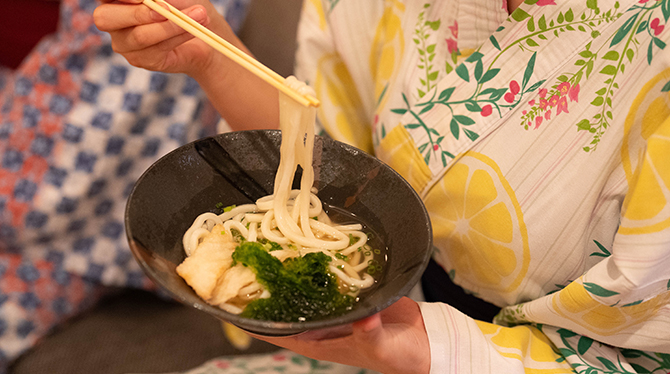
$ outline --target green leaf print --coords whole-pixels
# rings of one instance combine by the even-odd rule
[[[628,307],[638,305],[642,303],[644,301],[642,300],[637,300],[637,301],[626,304],[621,307]]]
[[[455,89],[455,87],[451,87],[442,91],[439,96],[438,101],[448,101]]]
[[[583,336],[579,338],[578,347],[578,351],[580,355],[584,355],[588,350],[591,346],[593,344],[594,340],[588,337],[584,336]]]
[[[489,38],[489,39],[494,47],[500,51],[501,49],[501,48],[497,40],[494,35],[491,35]]]
[[[607,369],[613,371],[617,371],[617,366],[608,359],[603,357],[596,357]]]
[[[610,44],[610,48],[616,45],[622,41],[629,33],[635,24],[635,22],[639,14],[640,13],[636,13],[627,20],[624,24],[617,32],[613,38]]]
[[[670,1],[664,1],[661,6],[662,12],[665,22],[669,22],[668,21],[670,17]]]
[[[483,58],[484,55],[482,53],[475,51],[466,59],[466,62],[470,62],[470,63],[474,62],[479,61]]]
[[[601,286],[597,284],[588,282],[584,282],[584,288],[589,292],[597,296],[602,297],[609,297],[620,294],[617,292],[606,289]]]
[[[465,64],[460,64],[455,70],[458,76],[462,79],[467,82],[469,82],[469,72]]]
[[[532,75],[534,71],[535,62],[537,53],[536,51],[531,57],[525,70],[522,83],[522,90],[525,88]]]
[[[559,348],[560,353],[565,357],[568,357],[572,355],[574,355],[577,353],[572,350],[564,348]]]
[[[328,6],[328,13],[330,14],[338,3],[339,3],[340,0],[327,0]]]
[[[419,79],[421,84],[421,88],[417,88],[417,93],[420,99],[423,97],[435,87],[435,83],[438,79],[439,71],[433,71],[434,66],[432,63],[436,55],[435,50],[437,44],[428,44],[429,37],[431,36],[430,31],[436,31],[440,28],[441,20],[430,21],[425,19],[425,10],[419,14],[415,30],[415,38],[412,39],[417,46],[417,51],[420,57],[419,59],[420,63],[417,67],[425,71],[425,76]],[[424,9],[430,7],[430,4],[425,4]]]
[[[475,124],[475,121],[472,119],[466,116],[460,115],[454,115],[453,118],[460,123],[467,126]]]
[[[597,246],[600,251],[601,252],[594,252],[590,254],[590,256],[607,257],[611,256],[611,252],[605,248],[602,244],[595,240],[594,241],[594,242]],[[581,120],[580,123],[584,121],[588,122],[588,120]],[[579,123],[578,126],[579,128]]]
[[[457,122],[453,117],[452,120],[450,122],[450,130],[455,139],[458,140],[459,138],[460,127],[459,126]]]
[[[640,365],[635,363],[630,363],[631,367],[635,370],[636,373],[641,374],[651,374],[652,372],[648,369],[645,368]]]
[[[465,128],[464,127],[463,131],[468,138],[473,141],[475,141],[479,136],[478,134]]]
[[[517,8],[510,16],[515,20],[518,22],[520,22],[530,17],[530,15],[521,8]]]
[[[481,84],[485,83],[489,81],[495,77],[499,72],[501,70],[498,68],[494,68],[496,69],[491,69],[482,75],[481,79],[478,80],[478,83]]]

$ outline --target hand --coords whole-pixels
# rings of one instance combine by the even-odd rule
[[[97,27],[111,35],[113,50],[124,56],[131,65],[150,70],[171,73],[185,73],[197,81],[210,101],[233,130],[278,128],[279,108],[277,90],[262,80],[205,43],[195,38],[142,3],[142,0],[101,0],[102,4],[94,11],[94,20]],[[169,0],[170,4],[240,49],[246,53],[250,54],[248,50],[236,36],[226,21],[207,0]]]
[[[425,374],[429,372],[430,366],[430,353],[428,340],[420,310],[417,303],[408,298],[403,298],[381,312],[372,316],[356,322],[352,326],[352,332],[348,336],[329,339],[318,338],[329,334],[318,331],[310,332],[290,337],[280,337],[254,336],[260,339],[314,359],[336,362],[357,367],[367,368],[387,374],[401,373],[405,374],[416,373]]]
[[[195,38],[148,7],[142,4],[142,0],[102,0],[102,4],[94,11],[94,20],[97,27],[102,31],[108,32],[112,38],[112,46],[115,51],[125,57],[131,65],[151,70],[175,73],[185,73],[195,77],[206,72],[211,65],[221,71],[220,55],[203,42]],[[216,11],[209,2],[193,0],[170,0],[171,4],[198,22],[225,38],[231,39],[234,44],[241,45],[224,19]]]

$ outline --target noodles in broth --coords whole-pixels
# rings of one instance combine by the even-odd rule
[[[322,207],[322,203],[313,190],[314,174],[312,166],[312,153],[314,145],[314,126],[316,111],[313,107],[306,108],[280,92],[280,123],[282,134],[280,153],[280,163],[275,177],[273,194],[259,199],[255,203],[231,207],[221,214],[204,213],[197,217],[183,237],[183,244],[187,258],[176,270],[194,290],[210,304],[216,305],[229,312],[239,314],[251,301],[271,297],[270,292],[248,267],[235,263],[233,253],[240,242],[262,242],[271,255],[283,262],[288,259],[305,256],[311,253],[322,253],[329,257],[328,270],[336,276],[340,293],[354,297],[363,289],[371,287],[375,281],[369,273],[369,267],[378,264],[368,243],[368,235],[362,231],[362,224],[339,225],[332,222]],[[290,76],[285,83],[303,94],[314,94],[310,87]],[[299,165],[303,170],[299,190],[291,190],[294,175]]]

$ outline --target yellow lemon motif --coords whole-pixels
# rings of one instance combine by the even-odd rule
[[[432,175],[422,156],[417,149],[413,140],[405,128],[399,124],[392,129],[382,140],[376,151],[376,156],[390,166],[405,178],[415,190],[420,192],[428,183]]]
[[[512,189],[495,162],[486,156],[475,152],[466,152],[446,174],[439,183],[432,188],[425,200],[432,221],[434,232],[434,242],[440,251],[436,254],[453,267],[457,281],[464,287],[486,297],[490,300],[511,304],[516,301],[511,293],[517,289],[528,270],[530,258],[527,232],[520,206]]]
[[[252,341],[252,337],[247,333],[245,331],[230,323],[222,321],[221,323],[223,328],[224,333],[226,337],[233,347],[239,350],[244,350],[248,349],[251,345]]]
[[[305,6],[309,5],[313,6],[319,17],[319,26],[321,30],[325,30],[327,24],[326,19],[325,11],[323,7],[323,3],[319,0],[310,0],[309,2],[305,2],[304,5]]]
[[[574,371],[566,364],[559,363],[555,361],[562,356],[554,351],[554,346],[550,340],[540,330],[535,327],[526,325],[511,327],[504,327],[489,323],[476,321],[479,328],[486,337],[494,346],[501,356],[517,360],[523,362],[525,373],[546,374],[573,373]]]
[[[577,323],[588,330],[603,336],[612,335],[646,320],[653,316],[670,301],[670,290],[649,300],[635,305],[625,306],[608,306],[595,299],[580,282],[573,282],[566,287],[552,296],[553,309],[557,311],[560,315]]]
[[[327,99],[327,103],[322,103],[318,110],[318,116],[324,128],[330,136],[337,140],[353,145],[369,153],[373,153],[372,137],[370,129],[370,120],[361,105],[361,101],[353,80],[345,64],[337,53],[331,53],[323,56],[319,59],[314,87],[317,97]]]
[[[624,235],[646,234],[660,231],[670,227],[670,161],[670,92],[661,93],[661,89],[670,79],[670,69],[666,69],[646,84],[633,102],[625,123],[621,154],[623,167],[626,175],[630,191],[623,203],[622,210],[624,218],[618,232]]]
[[[404,4],[397,0],[386,0],[383,14],[376,28],[375,35],[372,43],[369,61],[370,71],[374,81],[374,93],[378,103],[377,107],[379,112],[387,100],[388,96],[384,94],[386,89],[391,81],[397,76],[398,69],[404,50],[404,38],[401,20],[396,12],[404,12],[405,8]]]

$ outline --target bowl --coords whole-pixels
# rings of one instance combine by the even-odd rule
[[[181,237],[199,214],[216,209],[217,204],[224,206],[246,204],[272,192],[275,173],[279,163],[280,130],[256,130],[227,133],[193,142],[178,148],[161,158],[145,171],[136,183],[128,199],[125,215],[125,225],[131,251],[146,275],[177,300],[253,333],[272,336],[283,336],[307,331],[341,327],[381,311],[406,295],[419,280],[428,263],[432,250],[432,230],[427,212],[419,196],[403,178],[383,162],[352,146],[324,137],[316,137],[314,149],[315,186],[318,190],[317,195],[326,206],[341,208],[353,214],[381,239],[386,247],[387,258],[383,273],[371,290],[365,292],[352,310],[343,315],[320,320],[290,323],[256,320],[229,313],[215,306],[210,305],[196,294],[175,271],[176,267],[186,258]]]

